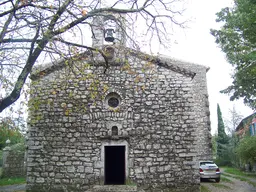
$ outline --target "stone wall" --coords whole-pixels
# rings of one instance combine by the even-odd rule
[[[119,145],[125,146],[126,174],[126,181],[136,184],[138,188],[147,191],[199,191],[200,183],[198,169],[198,159],[210,159],[210,130],[207,91],[204,67],[196,65],[194,70],[199,73],[193,78],[146,61],[130,56],[125,63],[115,63],[104,73],[104,66],[96,66],[85,69],[86,61],[78,63],[71,74],[66,67],[33,81],[32,88],[30,118],[28,140],[27,179],[27,191],[87,191],[95,185],[104,185],[104,146]],[[120,97],[120,105],[116,108],[109,107],[105,97],[110,93],[117,93]],[[112,135],[112,126],[118,127],[118,135]],[[86,74],[74,70],[83,68]],[[92,70],[94,75],[88,76]]]
[[[21,151],[13,149],[14,148],[9,147],[5,147],[3,150],[3,164],[2,169],[3,167],[2,177],[24,177],[25,175],[25,161],[24,157],[25,153],[25,150],[21,150]]]
[[[211,133],[211,128],[209,104],[207,86],[206,73],[209,69],[210,68],[203,67],[197,64],[185,62],[186,61],[179,61],[179,66],[192,71],[196,72],[196,76],[193,79],[193,97],[194,101],[195,101],[193,110],[195,117],[195,122],[194,122],[197,129],[195,133],[197,138],[197,144],[196,150],[198,154],[197,159],[197,161],[204,160],[212,160],[212,152]],[[175,63],[175,60],[170,58],[163,57],[164,60]]]

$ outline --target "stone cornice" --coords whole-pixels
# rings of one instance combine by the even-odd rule
[[[120,53],[125,55],[127,57],[131,56],[136,57],[144,61],[152,62],[153,63],[157,65],[181,74],[192,79],[194,78],[197,72],[197,71],[193,70],[190,66],[194,66],[198,67],[203,68],[208,72],[209,68],[205,66],[183,61],[163,55],[154,56],[149,54],[134,50],[134,49],[123,47],[117,46],[119,47],[115,47]],[[91,51],[87,51],[75,57],[70,58],[65,60],[66,59],[61,59],[55,62],[50,63],[46,64],[43,64],[34,68],[30,76],[31,79],[34,80],[46,76],[51,73],[59,70],[66,67],[68,62],[73,61],[87,61],[88,63],[92,63],[96,61],[92,58],[95,57],[100,57],[98,53],[93,55]],[[124,62],[125,61],[115,61],[109,60],[109,65],[117,65]],[[102,60],[98,60],[96,64],[94,65],[100,65],[104,66],[105,64],[103,58]]]

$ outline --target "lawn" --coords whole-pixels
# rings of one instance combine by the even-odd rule
[[[255,187],[256,187],[256,183],[249,178],[256,178],[256,173],[250,173],[241,171],[238,169],[236,168],[226,167],[221,169],[225,169],[225,173],[222,174],[225,176],[232,177],[236,179],[239,179],[240,181],[244,181],[254,186]],[[232,174],[233,175],[228,175],[228,174]]]
[[[231,180],[223,175],[221,177],[221,181],[229,183],[233,183]]]
[[[0,178],[0,186],[9,185],[18,184],[22,184],[26,182],[26,179],[24,177],[20,177],[18,178]]]
[[[2,172],[2,167],[0,167],[0,186],[8,185],[19,184],[25,183],[26,181],[25,177],[21,177],[9,178],[1,178]]]
[[[226,173],[233,174],[239,176],[253,177],[256,178],[256,173],[252,173],[240,171],[239,169],[230,167],[224,167]]]

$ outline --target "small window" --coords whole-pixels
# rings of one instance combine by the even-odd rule
[[[254,125],[252,123],[249,128],[250,132],[251,137],[252,136],[255,135]]]
[[[117,126],[113,126],[112,129],[112,133],[113,137],[114,135],[118,135],[118,127]]]
[[[118,106],[119,105],[119,101],[118,98],[112,97],[108,100],[108,104],[110,107],[114,107],[114,108]]]
[[[121,99],[120,95],[114,92],[112,92],[108,94],[105,99],[105,103],[110,107],[112,108],[116,108],[120,105],[121,101]]]

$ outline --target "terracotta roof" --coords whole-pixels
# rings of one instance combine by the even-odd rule
[[[236,132],[245,127],[243,126],[248,123],[248,121],[252,120],[255,116],[256,118],[256,112],[254,112],[254,113],[244,118],[239,124],[236,128],[235,130]]]

